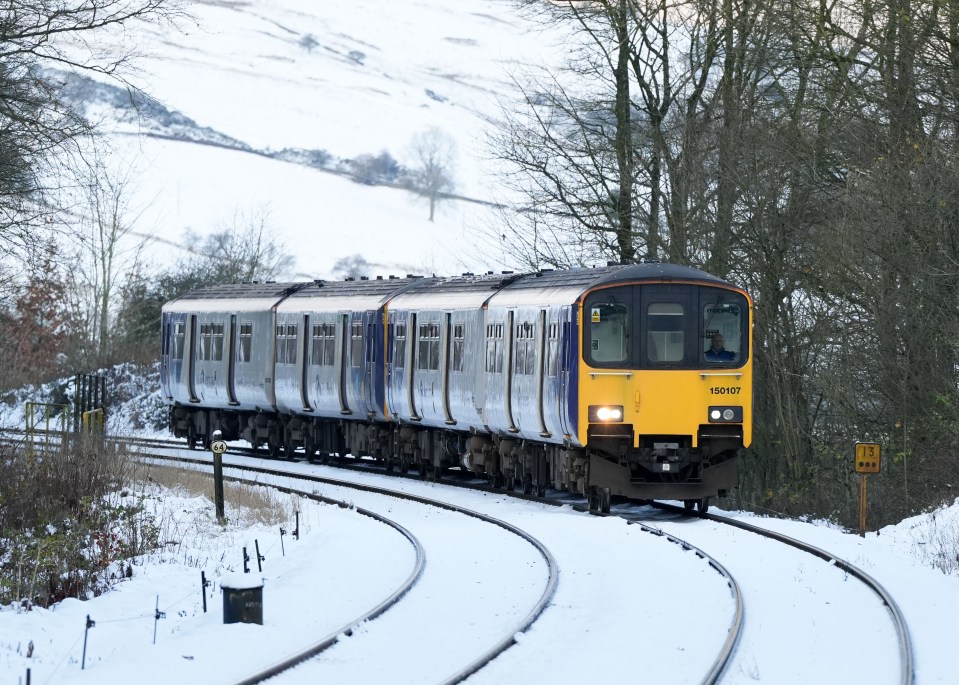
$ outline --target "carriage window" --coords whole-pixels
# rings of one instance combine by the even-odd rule
[[[295,364],[297,355],[296,350],[297,324],[277,324],[276,329],[275,354],[275,362],[278,364]]]
[[[534,372],[535,354],[534,349],[534,327],[532,323],[524,322],[516,326],[515,357],[515,373],[519,375],[532,375]]]
[[[742,315],[743,309],[739,304],[723,303],[721,295],[717,300],[704,306],[703,317],[704,324],[703,357],[707,363],[726,363],[739,361],[743,350],[741,335],[743,328]]]
[[[440,329],[438,324],[431,323],[419,325],[419,334],[417,356],[417,368],[421,370],[439,370],[439,359]]]
[[[397,323],[395,327],[395,341],[394,364],[396,368],[403,368],[405,364],[407,328],[405,323]]]
[[[184,323],[179,321],[174,323],[173,331],[173,347],[171,356],[175,359],[183,359],[185,336],[185,327]]]
[[[502,373],[503,369],[503,362],[504,324],[488,324],[486,330],[486,371],[490,373]]]
[[[324,323],[320,324],[313,324],[312,329],[311,352],[311,364],[321,366],[333,366],[335,354],[335,325],[331,323]]]
[[[357,368],[362,365],[363,357],[363,327],[362,323],[353,323],[351,326],[351,366]]]
[[[237,362],[247,362],[251,361],[252,341],[252,322],[241,322],[239,329],[239,338],[237,348]]]
[[[593,302],[589,308],[589,322],[590,356],[593,361],[601,363],[626,363],[628,352],[629,310],[626,304],[598,302]]]
[[[298,333],[297,332],[298,327],[297,324],[287,324],[286,346],[287,348],[286,354],[287,364],[295,364],[297,360],[297,347],[296,342]]]
[[[646,327],[647,333],[647,357],[650,362],[659,363],[673,363],[682,362],[685,356],[684,352],[685,328],[685,313],[683,305],[678,303],[653,303],[648,306]]]
[[[223,357],[224,343],[224,324],[221,322],[211,324],[212,334],[211,361],[222,361]]]
[[[463,369],[465,341],[465,324],[455,324],[453,328],[452,355],[452,363],[451,370],[460,373]]]
[[[207,323],[200,324],[199,345],[197,351],[197,359],[201,361],[208,361],[210,357],[211,339],[212,335],[211,324]]]
[[[546,363],[547,375],[551,377],[557,376],[558,372],[558,322],[549,322],[547,329],[547,337],[546,352],[547,358]]]

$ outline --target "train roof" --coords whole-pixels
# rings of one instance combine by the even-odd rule
[[[164,311],[208,311],[269,309],[276,305],[279,311],[329,311],[351,309],[377,309],[388,302],[391,309],[480,307],[488,302],[492,306],[538,305],[572,303],[587,291],[600,287],[647,281],[666,282],[672,281],[693,282],[735,287],[727,281],[692,267],[655,262],[639,264],[557,270],[546,269],[531,273],[500,272],[444,278],[408,276],[404,278],[351,279],[342,281],[273,282],[217,285],[194,290],[164,305]]]
[[[433,279],[409,289],[389,301],[390,310],[405,309],[419,309],[423,308],[438,309],[449,307],[480,307],[497,292],[525,276],[504,270],[501,274],[465,274],[461,276],[441,279]]]

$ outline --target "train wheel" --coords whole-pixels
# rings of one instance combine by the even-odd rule
[[[701,515],[707,513],[709,506],[709,499],[711,499],[707,497],[699,500],[697,502],[698,513]]]
[[[533,490],[533,486],[532,481],[530,474],[524,472],[521,478],[521,486],[523,495],[528,495],[532,494]]]
[[[588,500],[590,513],[601,514],[607,514],[610,512],[611,500],[610,489],[597,487],[590,487]]]
[[[288,435],[284,442],[284,454],[287,460],[293,461],[295,457],[296,446],[293,441],[291,436]]]
[[[683,505],[684,509],[687,514],[692,514],[699,502],[699,500],[694,500],[684,500]]]

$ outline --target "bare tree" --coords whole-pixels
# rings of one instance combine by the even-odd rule
[[[429,205],[429,221],[433,222],[436,204],[444,194],[452,191],[456,185],[453,176],[456,154],[455,141],[447,134],[437,127],[430,127],[413,136],[409,150],[412,163],[409,167],[408,182],[411,190],[427,198]]]
[[[64,155],[76,151],[75,141],[90,130],[87,122],[67,105],[61,96],[56,70],[89,71],[121,79],[125,68],[133,55],[129,42],[122,38],[123,27],[135,20],[166,22],[182,16],[178,0],[12,0],[5,4],[0,20],[0,242],[9,252],[34,239],[55,211],[53,193],[62,174],[56,165],[64,163]]]
[[[80,234],[82,258],[77,270],[85,287],[86,317],[93,354],[99,364],[106,364],[111,356],[117,290],[128,274],[135,273],[145,241],[133,233],[146,207],[134,207],[132,198],[136,180],[136,171],[133,165],[117,170],[109,169],[101,152],[95,151],[87,156],[89,161],[82,187],[85,207],[83,224],[86,230]]]
[[[270,224],[270,212],[267,207],[243,211],[238,208],[229,220],[222,222],[215,231],[201,240],[194,238],[187,242],[199,242],[199,252],[205,256],[197,258],[206,262],[207,267],[215,276],[215,282],[245,282],[274,280],[292,270],[296,259],[286,251],[284,245],[274,237],[274,232]]]

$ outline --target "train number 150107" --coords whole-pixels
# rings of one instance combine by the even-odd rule
[[[740,394],[742,388],[738,387],[710,387],[710,393],[714,395],[735,395]]]

